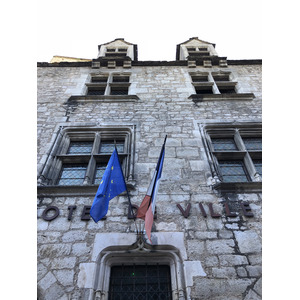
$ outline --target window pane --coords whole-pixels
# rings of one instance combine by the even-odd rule
[[[253,163],[255,167],[257,172],[258,172],[261,177],[262,175],[262,160],[253,160]]]
[[[84,179],[87,168],[87,165],[63,165],[61,175],[59,180],[58,185],[79,185],[83,184]]]
[[[108,77],[107,79],[107,77],[102,77],[98,76],[100,77],[92,77],[92,82],[103,82],[103,83],[107,82]]]
[[[217,81],[230,81],[229,77],[230,76],[226,74],[224,75],[213,75],[214,80]]]
[[[195,82],[208,82],[208,76],[206,75],[200,75],[198,76],[192,76],[192,81]]]
[[[128,95],[128,88],[122,87],[111,87],[111,95]]]
[[[230,94],[235,94],[236,92],[235,88],[227,87],[220,87],[218,86],[219,91],[222,95],[223,93]]]
[[[169,266],[163,265],[140,265],[126,266],[115,266],[111,267],[111,273],[109,295],[109,300],[123,299],[126,300],[131,299],[135,300],[140,299],[142,300],[147,299],[163,300],[161,299],[172,300],[171,289],[171,285],[170,270]]]
[[[113,82],[129,82],[129,76],[113,76]]]
[[[195,87],[196,93],[197,94],[213,94],[212,88],[210,87],[203,88],[197,87]]]
[[[211,139],[214,149],[214,151],[231,151],[238,150],[233,138],[213,138]]]
[[[109,140],[107,141],[102,141],[100,147],[100,153],[111,153],[113,152],[115,148],[115,144],[113,140]],[[120,141],[116,141],[116,146],[118,153],[124,153],[124,142]]]
[[[246,172],[244,165],[242,161],[219,161],[220,171],[221,169],[221,174],[223,178],[223,182],[245,182],[249,181]]]
[[[93,141],[71,141],[69,147],[67,154],[87,154],[91,153],[93,145]]]
[[[102,178],[106,168],[107,164],[105,163],[100,163],[102,164],[97,164],[96,167],[95,175],[94,180],[94,184],[100,184],[100,182]]]
[[[262,150],[262,138],[258,137],[252,137],[254,138],[249,137],[245,138],[244,136],[243,141],[247,150]]]
[[[105,88],[89,88],[88,93],[88,95],[104,95],[105,91]]]

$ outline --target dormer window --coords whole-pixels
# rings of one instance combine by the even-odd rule
[[[121,56],[126,56],[127,54],[127,48],[121,47],[119,48],[106,48],[106,52],[105,55],[106,57]]]
[[[210,53],[207,47],[187,47],[188,52],[189,56],[210,56]]]

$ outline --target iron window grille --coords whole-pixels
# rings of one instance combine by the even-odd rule
[[[111,300],[171,300],[172,298],[171,284],[170,267],[167,265],[149,265],[130,265],[112,266],[111,269],[109,293],[108,299]]]
[[[217,126],[219,125],[207,125],[202,133],[204,138],[204,143],[206,147],[210,165],[214,178],[221,182],[247,182],[262,181],[262,134],[260,125],[254,125],[253,128],[245,126],[232,127],[229,125]]]

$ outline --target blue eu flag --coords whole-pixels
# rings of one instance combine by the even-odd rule
[[[127,190],[125,181],[119,160],[118,154],[116,148],[112,154],[104,173],[93,202],[92,206],[90,210],[90,214],[93,219],[96,223],[106,215],[108,210],[109,202],[110,200],[123,192]]]

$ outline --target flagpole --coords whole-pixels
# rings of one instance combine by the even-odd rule
[[[136,220],[134,219],[136,219],[134,215],[133,210],[131,203],[130,197],[128,191],[126,181],[125,183],[126,189],[128,199],[131,212],[131,213],[133,217],[134,222],[136,230],[137,234],[138,233],[138,229],[136,224]],[[117,156],[119,161],[120,167],[121,165],[119,158],[117,149],[116,145],[116,141],[114,139],[115,149],[117,153]],[[122,167],[121,166],[121,170],[124,180],[125,181],[125,179]]]

